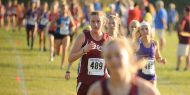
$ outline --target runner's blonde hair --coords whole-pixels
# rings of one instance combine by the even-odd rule
[[[120,36],[118,37],[122,36],[121,29],[121,21],[118,14],[111,14],[108,16],[108,20],[112,19],[116,20],[118,25],[117,30],[118,28],[117,32],[117,36]]]

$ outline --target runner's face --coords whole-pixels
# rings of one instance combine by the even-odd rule
[[[58,5],[59,5],[56,1],[53,7],[53,11],[56,12],[58,11]]]
[[[149,29],[147,25],[143,25],[142,27],[141,25],[140,32],[141,36],[145,36],[150,35]]]
[[[24,7],[24,3],[21,3],[21,7]]]
[[[133,22],[135,23],[131,23],[129,29],[130,32],[133,33],[138,31],[138,28],[137,23]]]
[[[48,8],[48,3],[45,3],[44,6],[44,10],[47,10]]]
[[[36,5],[35,3],[32,3],[32,9],[35,9]]]
[[[108,45],[104,52],[104,56],[106,64],[107,64],[108,68],[110,71],[119,72],[121,69],[121,71],[127,68],[128,66],[129,59],[127,50],[122,47],[121,45],[114,43],[109,45]]]
[[[157,10],[159,10],[161,7],[161,5],[159,4],[156,5]]]
[[[117,21],[116,19],[112,18],[113,19],[109,19],[108,25],[108,29],[112,30],[116,30],[118,26]]]
[[[67,8],[68,7],[64,6],[62,8],[62,12],[64,15],[67,11]]]
[[[17,0],[15,0],[14,3],[16,5],[18,3]]]
[[[9,7],[12,6],[12,2],[10,0],[8,4]]]
[[[101,30],[103,23],[103,17],[98,15],[92,15],[90,20],[90,24],[92,28],[92,30],[97,31]]]

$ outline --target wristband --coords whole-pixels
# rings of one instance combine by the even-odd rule
[[[70,73],[70,71],[66,71],[66,73]]]
[[[84,54],[86,54],[84,47],[83,49],[82,49]]]

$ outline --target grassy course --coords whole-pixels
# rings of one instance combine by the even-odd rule
[[[56,58],[54,63],[50,63],[48,57],[49,59],[49,52],[40,52],[38,48],[39,47],[38,43],[38,39],[36,39],[35,44],[35,48],[32,52],[27,48],[25,38],[25,31],[18,32],[12,33],[14,32],[5,32],[4,29],[0,29],[0,95],[76,95],[76,85],[77,67],[78,61],[74,63],[71,69],[71,79],[68,81],[64,80],[65,70],[60,70],[60,64],[61,60],[60,56]],[[166,34],[167,39],[167,43],[166,48],[162,51],[163,56],[167,58],[168,64],[164,65],[160,64],[157,64],[158,83],[158,87],[163,95],[189,95],[190,91],[190,71],[183,71],[183,67],[178,73],[174,70],[176,63],[177,36],[174,34],[170,36]],[[184,63],[182,66],[184,67]]]

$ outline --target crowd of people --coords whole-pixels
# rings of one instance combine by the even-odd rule
[[[84,0],[80,2],[76,0],[60,0],[62,1],[55,0],[50,3],[48,2],[40,2],[40,0],[31,0],[27,5],[23,3],[19,3],[15,0],[13,2],[9,0],[7,4],[5,5],[0,2],[0,25],[1,27],[5,26],[6,31],[20,31],[23,26],[26,28],[26,38],[27,46],[32,50],[34,46],[34,40],[38,32],[39,36],[40,51],[47,51],[46,44],[46,39],[47,33],[49,38],[49,60],[53,63],[55,55],[61,55],[62,59],[60,67],[62,70],[67,61],[66,57],[72,45],[72,48],[68,58],[68,65],[66,68],[66,73],[65,77],[68,81],[70,78],[70,69],[74,61],[80,59],[80,62],[78,66],[77,89],[77,95],[142,95],[159,95],[159,91],[156,87],[156,80],[157,80],[155,64],[157,62],[162,64],[166,64],[166,59],[162,57],[160,51],[162,51],[166,43],[164,35],[167,29],[171,35],[177,28],[179,41],[177,53],[178,57],[176,70],[179,70],[179,66],[181,63],[181,59],[184,55],[186,58],[186,66],[184,70],[187,70],[190,62],[190,17],[190,6],[187,6],[184,11],[184,17],[179,22],[179,16],[174,3],[170,3],[168,12],[164,7],[164,1],[159,0],[154,4],[150,3],[149,0],[126,0],[125,2],[122,0],[116,0],[110,4],[106,5],[98,0],[91,0],[93,1]],[[158,37],[159,41],[155,41],[155,35]],[[79,35],[77,39],[75,35]],[[79,31],[81,28],[82,32]]]

